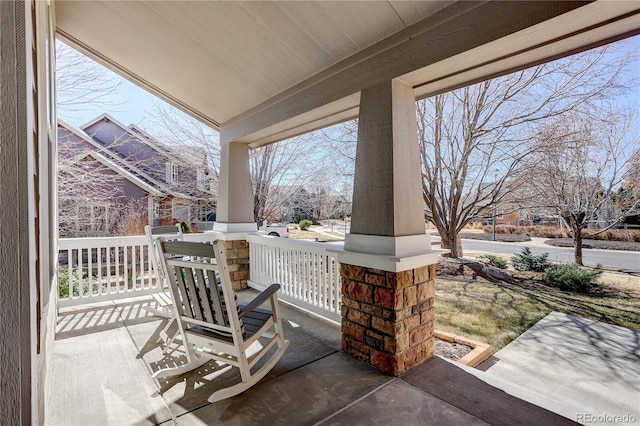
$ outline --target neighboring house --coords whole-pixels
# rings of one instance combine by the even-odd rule
[[[496,184],[492,181],[484,184],[483,188],[478,196],[480,200],[477,204],[480,212],[480,217],[472,221],[471,223],[479,222],[484,225],[492,224],[495,219],[496,225],[516,225],[527,221],[520,212],[516,197],[513,191],[513,187],[518,185],[507,184],[505,192],[500,194],[496,197],[499,201],[492,203],[489,202],[491,192]]]
[[[486,214],[493,214],[493,218],[490,219],[494,218],[497,225],[516,225],[521,223],[524,219],[520,217],[519,213],[518,206],[512,202],[505,199],[501,202],[496,204],[495,209]]]
[[[141,231],[140,227],[147,223],[153,226],[178,222],[193,223],[210,220],[215,216],[215,196],[212,187],[206,153],[202,148],[191,146],[167,146],[134,125],[125,126],[104,113],[80,128],[59,119],[58,131],[60,236],[64,237],[101,236]]]

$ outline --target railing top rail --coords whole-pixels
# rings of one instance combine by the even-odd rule
[[[63,238],[59,239],[59,250],[69,249],[90,248],[96,248],[144,244],[147,240],[145,235],[136,235],[134,236],[121,236],[105,237],[83,238]]]
[[[135,245],[146,244],[148,241],[146,235],[134,235],[130,236],[93,237],[79,238],[63,238],[59,239],[59,250],[74,249],[99,248],[119,246]],[[184,234],[183,236],[185,241],[210,241],[215,239],[215,234],[207,233],[194,233],[190,234]]]
[[[250,243],[252,243],[281,248],[306,251],[313,253],[321,253],[323,254],[328,253],[328,250],[342,247],[343,242],[321,242],[306,240],[290,239],[264,236],[260,235],[247,235],[246,240]]]
[[[144,244],[148,242],[145,235],[135,235],[132,236],[92,237],[88,238],[63,238],[59,239],[59,250],[87,248],[95,248],[134,245]],[[289,249],[300,250],[316,253],[326,253],[328,249],[340,248],[344,242],[321,242],[306,240],[289,239],[270,237],[254,234],[250,234],[246,236],[247,242],[270,246]],[[185,234],[185,240],[205,241],[213,239],[212,234],[202,233],[197,234]]]

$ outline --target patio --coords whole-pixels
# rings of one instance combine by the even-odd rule
[[[560,424],[568,421],[490,386],[471,371],[435,357],[408,371],[404,370],[428,358],[433,327],[436,251],[425,233],[415,115],[415,100],[639,34],[637,2],[572,1],[526,2],[404,1],[367,2],[138,2],[33,0],[24,2],[0,2],[0,29],[1,97],[0,162],[3,172],[0,202],[9,207],[2,210],[3,285],[0,300],[1,378],[0,416],[6,424],[257,423],[421,423]],[[314,279],[302,282],[316,292],[311,304],[339,315],[338,304],[349,300],[351,307],[379,305],[388,318],[350,311],[390,330],[387,353],[369,362],[384,360],[400,378],[390,378],[340,351],[340,330],[289,309],[284,313],[291,347],[266,380],[239,397],[210,405],[203,402],[220,380],[230,380],[229,373],[204,369],[182,380],[157,384],[149,376],[160,360],[160,349],[149,343],[163,322],[144,311],[145,301],[114,297],[127,291],[154,292],[152,284],[132,284],[149,269],[143,264],[116,273],[107,290],[98,284],[95,296],[112,296],[101,306],[76,305],[71,287],[68,307],[58,304],[58,237],[56,179],[56,124],[55,38],[62,39],[115,72],[220,132],[220,162],[215,230],[236,254],[234,277],[239,289],[262,275],[248,271],[247,235],[256,231],[249,165],[251,150],[352,118],[359,117],[357,163],[354,179],[352,226],[343,250],[296,259],[299,267],[280,270],[281,276],[294,276],[302,271]],[[117,260],[145,250],[118,246],[103,258]],[[358,357],[359,342],[345,330],[347,351]],[[91,273],[87,288],[79,286],[77,298],[94,297]],[[400,345],[417,328],[412,346]],[[266,250],[286,260],[288,251]],[[412,330],[400,329],[400,320],[416,326]],[[348,283],[339,298],[340,284]]]
[[[340,329],[338,325],[285,303],[281,304],[286,336],[291,343],[283,358],[262,382],[240,396],[211,404],[206,399],[221,383],[236,380],[236,371],[220,370],[213,362],[185,376],[157,382],[150,378],[151,372],[163,366],[161,348],[154,342],[165,320],[150,315],[143,307],[152,303],[149,297],[135,298],[62,309],[58,317],[51,369],[47,418],[50,425],[192,424],[392,424],[575,424],[570,420],[510,395],[478,378],[480,371],[469,373],[470,369],[437,356],[397,378],[385,375],[340,351]],[[241,299],[251,299],[254,290],[238,292]]]

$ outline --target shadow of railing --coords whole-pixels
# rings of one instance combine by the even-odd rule
[[[125,322],[128,324],[136,324],[153,321],[157,321],[158,317],[150,313],[146,308],[151,307],[159,308],[153,298],[128,302],[124,301],[111,302],[76,308],[61,309],[58,314],[56,325],[56,334],[55,339],[60,340],[113,329],[125,326]]]

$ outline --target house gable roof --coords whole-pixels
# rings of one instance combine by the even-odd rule
[[[165,194],[141,179],[137,176],[125,169],[119,166],[109,159],[97,152],[88,152],[77,155],[69,161],[78,162],[88,157],[90,157],[94,159],[137,186],[149,194],[155,196],[164,196]]]
[[[178,147],[167,145],[157,139],[139,127],[133,124],[126,126],[107,113],[104,113],[85,124],[81,128],[86,132],[87,129],[103,121],[110,122],[114,124],[122,130],[123,134],[127,135],[129,139],[132,139],[150,148],[170,162],[172,161],[192,165],[194,158],[204,159],[205,152],[202,148],[188,145],[182,145]],[[194,150],[198,150],[198,155],[187,154],[186,159],[184,154]]]
[[[111,164],[110,167],[122,174],[129,174],[144,182],[151,187],[153,187],[155,192],[162,195],[169,195],[178,196],[182,198],[190,198],[186,194],[182,194],[174,191],[166,185],[153,178],[139,168],[127,162],[119,156],[115,155],[107,148],[90,137],[85,131],[74,125],[62,119],[58,119],[58,125],[70,131],[74,134],[93,146],[103,159]],[[87,127],[103,119],[106,115],[104,114],[91,121]]]

